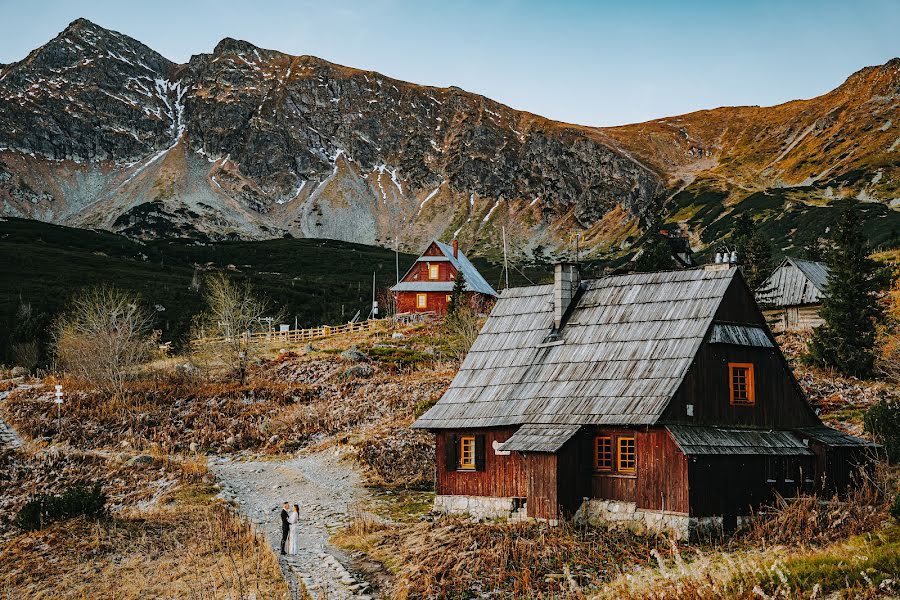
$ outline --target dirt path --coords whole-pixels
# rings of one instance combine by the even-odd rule
[[[13,448],[19,448],[22,444],[21,439],[15,430],[0,417],[0,448],[6,447]],[[0,392],[0,402],[4,401],[14,389]],[[31,386],[23,384],[19,384],[16,389],[28,389],[35,386]]]
[[[282,461],[243,461],[226,457],[211,458],[208,464],[223,486],[222,497],[237,502],[241,513],[259,526],[277,550],[280,543],[280,509],[283,501],[300,504],[300,550],[299,554],[281,557],[282,570],[295,597],[300,597],[300,581],[313,598],[330,600],[369,599],[373,597],[370,586],[359,574],[348,571],[349,560],[345,554],[329,544],[330,532],[349,523],[349,507],[368,498],[359,476],[348,463],[340,461],[333,450],[326,450],[318,453]]]

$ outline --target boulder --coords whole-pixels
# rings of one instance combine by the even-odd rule
[[[347,361],[354,362],[363,362],[368,361],[369,357],[364,353],[360,351],[354,346],[342,352],[340,355],[342,359]]]
[[[155,463],[155,459],[148,455],[139,455],[132,458],[125,463],[125,467],[140,466],[151,465]]]
[[[348,368],[342,373],[342,377],[365,378],[371,377],[374,372],[374,370],[372,366],[366,363],[359,363]]]

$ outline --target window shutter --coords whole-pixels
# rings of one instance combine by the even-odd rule
[[[447,471],[455,471],[458,466],[458,456],[459,436],[455,434],[444,436],[445,446],[445,462],[446,460],[445,469]]]
[[[477,434],[475,437],[475,471],[485,471],[485,434]]]

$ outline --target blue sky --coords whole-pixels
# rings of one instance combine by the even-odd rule
[[[289,1],[253,2],[155,0],[151,2],[0,0],[0,62],[19,60],[81,16],[138,39],[176,62],[185,62],[190,55],[210,51],[221,37],[234,37],[293,54],[310,54],[349,66],[375,70],[399,79],[439,86],[455,85],[521,109],[564,121],[593,125],[624,124],[725,105],[770,104],[818,95],[838,86],[846,77],[863,66],[881,64],[900,53],[900,0],[804,1],[651,1],[537,2],[522,0],[449,0],[442,2],[394,0]]]

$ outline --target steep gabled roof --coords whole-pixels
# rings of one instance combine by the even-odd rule
[[[553,326],[553,285],[512,288],[504,291],[444,397],[413,424],[418,428],[456,428],[516,425],[655,424],[681,383],[709,328],[725,293],[739,271],[735,267],[723,270],[691,270],[612,276],[586,282],[557,338],[547,338]]]
[[[432,243],[442,252],[443,256],[420,256],[416,262],[426,262],[449,261],[457,271],[463,273],[466,285],[466,291],[476,292],[497,297],[498,293],[493,289],[462,251],[458,251],[458,256],[454,257],[452,247],[433,239]],[[449,290],[445,290],[446,285],[438,288],[430,288],[416,287],[416,284],[421,284],[427,282],[408,282],[404,281],[415,265],[407,272],[398,284],[392,287],[391,291],[452,291],[452,281]],[[432,287],[437,282],[431,282]]]
[[[804,260],[790,257],[786,257],[768,279],[762,284],[757,292],[757,300],[764,304],[771,304],[777,306],[798,306],[819,303],[824,295],[829,272],[828,267],[824,263]]]

